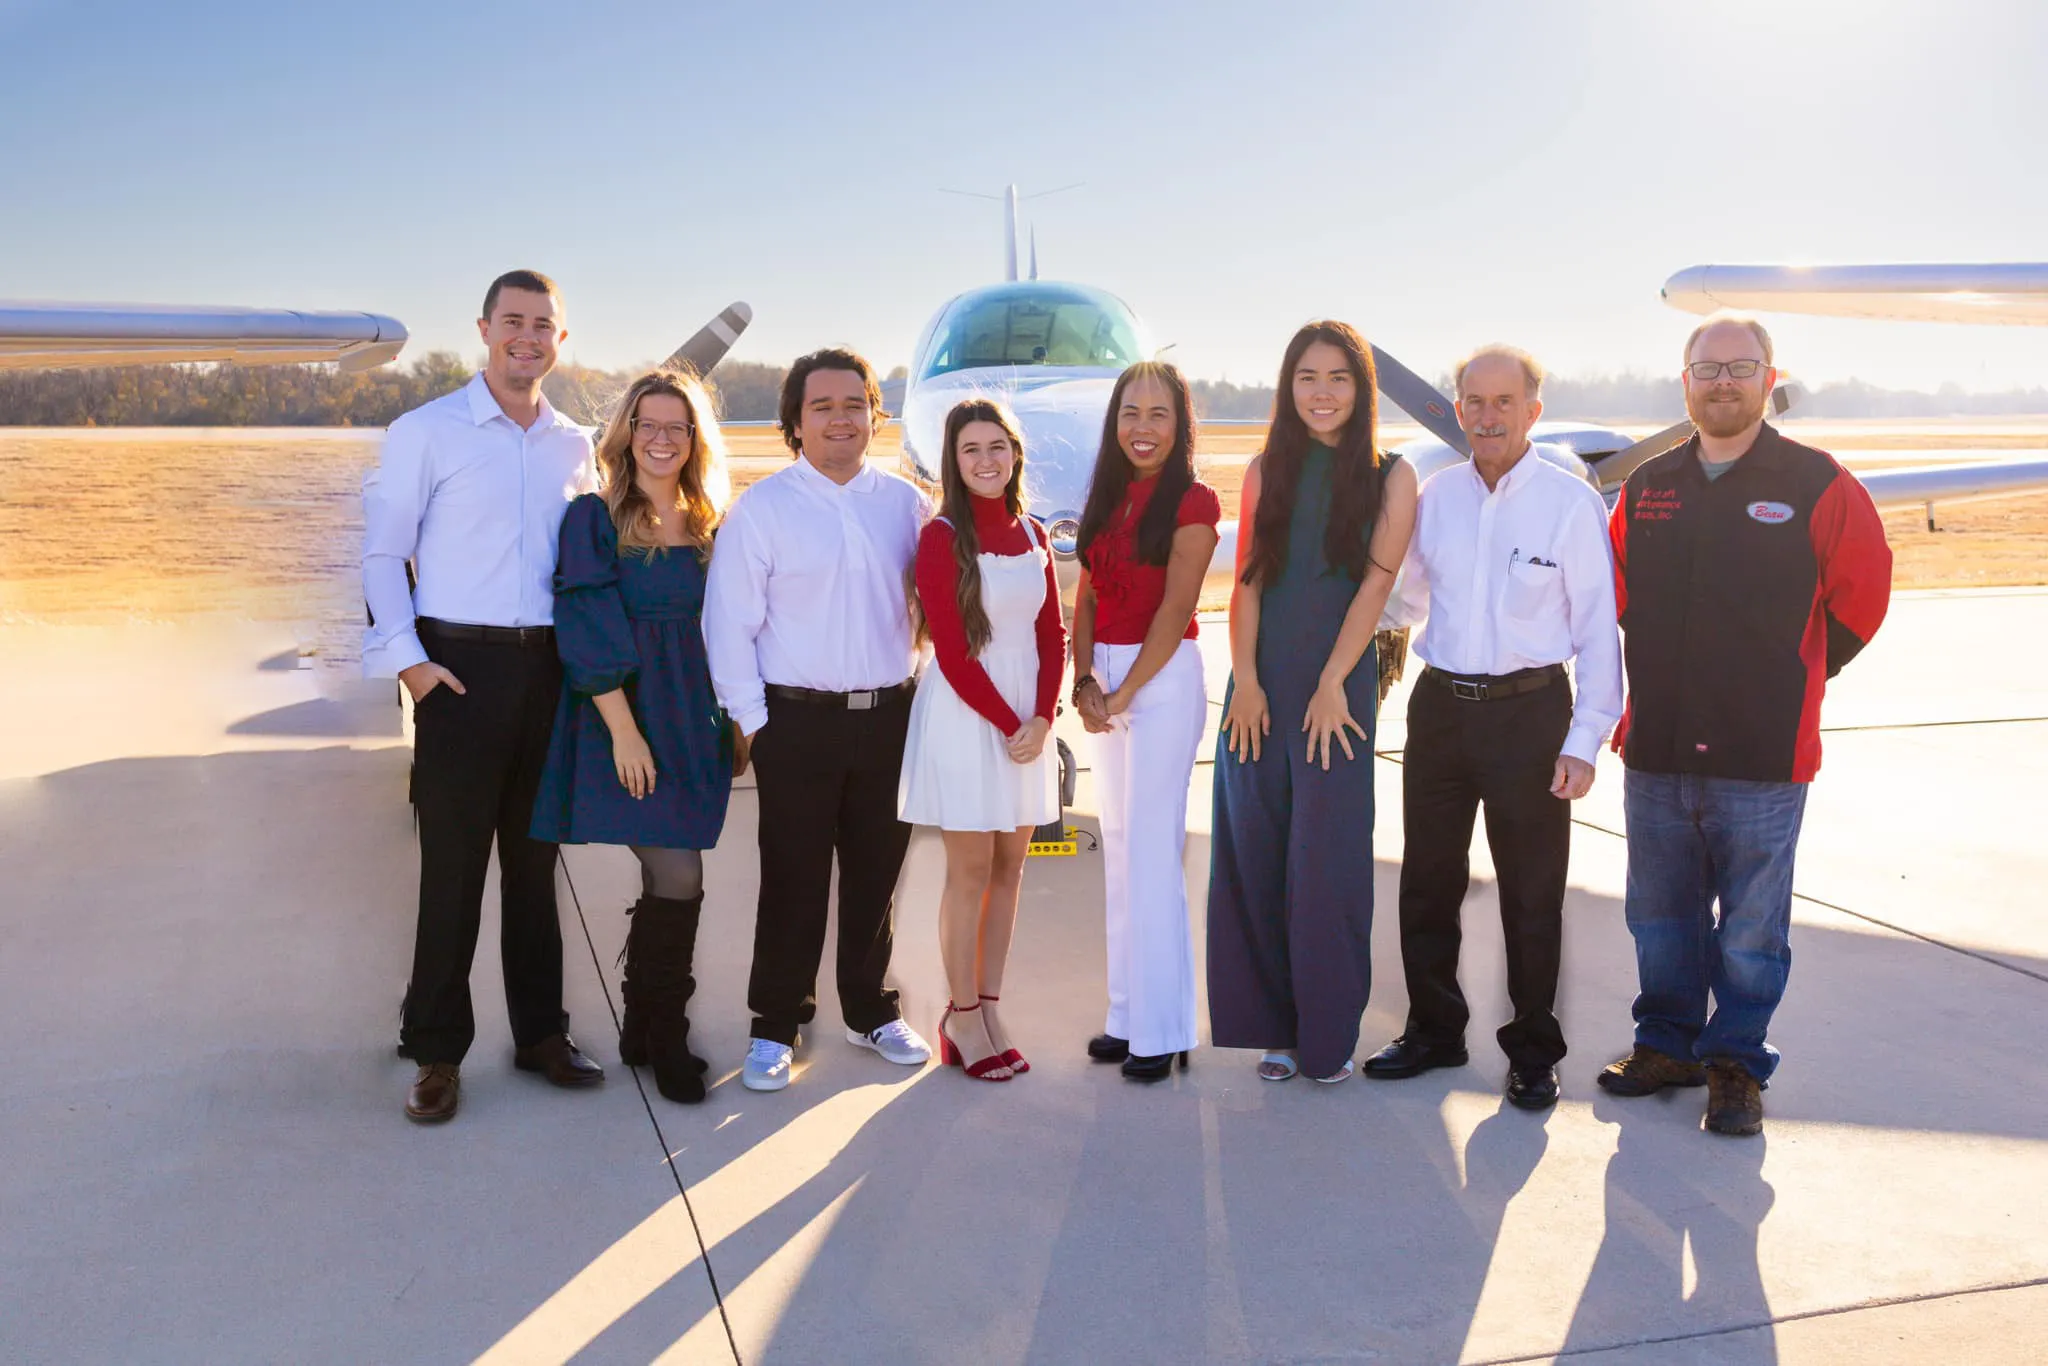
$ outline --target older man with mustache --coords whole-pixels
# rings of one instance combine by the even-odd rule
[[[1721,314],[1699,325],[1685,344],[1685,395],[1698,434],[1630,475],[1611,522],[1630,697],[1614,743],[1623,756],[1629,866],[1625,907],[1640,969],[1634,1049],[1598,1075],[1602,1088],[1624,1097],[1707,1083],[1706,1129],[1752,1136],[1764,1122],[1760,1092],[1780,1058],[1765,1032],[1787,985],[1794,859],[1807,789],[1820,764],[1819,708],[1826,683],[1869,642],[1887,612],[1892,561],[1879,516],[1864,487],[1827,453],[1789,440],[1762,419],[1776,376],[1770,337],[1752,318]]]
[[[1456,371],[1459,420],[1473,447],[1471,461],[1434,474],[1421,489],[1396,615],[1429,618],[1415,652],[1427,665],[1411,694],[1403,772],[1405,841],[1400,889],[1401,944],[1411,1007],[1401,1036],[1365,1063],[1368,1078],[1394,1079],[1467,1062],[1464,1032],[1470,1014],[1457,977],[1472,831],[1481,806],[1497,878],[1513,1016],[1496,1034],[1509,1063],[1504,1095],[1519,1108],[1544,1109],[1559,1098],[1556,1064],[1567,1050],[1555,1009],[1570,831],[1570,802],[1591,790],[1599,747],[1621,711],[1621,665],[1604,503],[1592,486],[1534,452],[1528,433],[1541,413],[1542,366],[1518,348],[1494,345],[1475,352]],[[1565,663],[1576,660],[1574,690]]]

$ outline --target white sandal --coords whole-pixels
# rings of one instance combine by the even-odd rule
[[[1295,1060],[1285,1054],[1269,1052],[1262,1055],[1258,1065],[1258,1075],[1262,1080],[1272,1082],[1282,1082],[1293,1078],[1299,1072]],[[1268,1071],[1269,1068],[1285,1070]]]
[[[1355,1064],[1353,1060],[1348,1060],[1337,1072],[1327,1076],[1310,1078],[1319,1084],[1336,1084],[1348,1079],[1352,1076],[1355,1070]]]

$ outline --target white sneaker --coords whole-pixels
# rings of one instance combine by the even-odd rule
[[[743,1068],[741,1079],[745,1088],[757,1091],[776,1091],[786,1088],[790,1081],[794,1050],[789,1046],[770,1040],[754,1038],[750,1040],[750,1049]]]
[[[929,1061],[932,1056],[932,1049],[913,1029],[900,1019],[895,1019],[866,1034],[847,1028],[847,1038],[850,1043],[876,1052],[890,1062],[906,1066],[917,1066]]]

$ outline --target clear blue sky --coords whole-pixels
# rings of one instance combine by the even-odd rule
[[[419,347],[474,348],[479,291],[500,268],[530,263],[564,283],[575,359],[611,368],[659,357],[733,298],[757,310],[735,356],[776,362],[824,342],[848,342],[893,366],[938,302],[1000,273],[999,207],[938,190],[1085,185],[1032,206],[1045,275],[1097,283],[1126,297],[1191,373],[1268,382],[1287,334],[1309,315],[1340,315],[1428,374],[1481,340],[1515,340],[1565,372],[1672,369],[1689,320],[1657,302],[1656,287],[1676,268],[1713,260],[2048,260],[2048,183],[2037,141],[2048,124],[2048,18],[2039,4],[1849,0],[1298,6],[1042,2],[997,6],[618,3],[0,3],[0,296],[371,308],[403,318]],[[1982,388],[2048,383],[2048,331],[1788,320],[1774,322],[1783,361],[1806,378]]]

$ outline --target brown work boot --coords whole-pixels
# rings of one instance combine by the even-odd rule
[[[429,1063],[420,1066],[406,1102],[406,1116],[417,1123],[439,1123],[451,1119],[456,1113],[459,1095],[459,1065],[450,1063]]]
[[[1704,1126],[1709,1131],[1734,1136],[1752,1136],[1761,1132],[1764,1118],[1760,1084],[1741,1064],[1729,1059],[1715,1058],[1707,1064],[1709,1094]]]
[[[1596,1080],[1600,1087],[1612,1094],[1624,1097],[1648,1096],[1668,1087],[1696,1087],[1707,1082],[1706,1069],[1696,1061],[1679,1059],[1648,1046],[1636,1044],[1629,1055],[1610,1064],[1599,1073]]]

